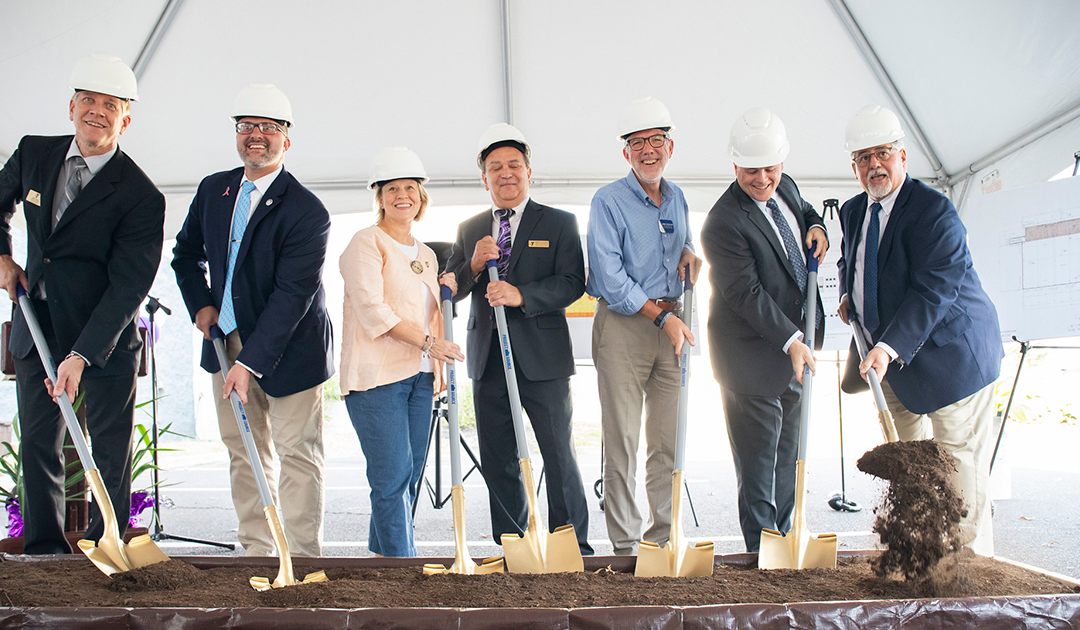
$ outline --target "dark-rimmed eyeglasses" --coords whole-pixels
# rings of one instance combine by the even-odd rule
[[[256,126],[263,135],[274,135],[278,133],[285,133],[284,129],[276,123],[270,122],[250,123],[252,122],[238,122],[235,126],[236,133],[243,135],[248,135],[252,133]]]
[[[889,146],[889,148],[884,148],[859,154],[853,157],[852,160],[858,167],[865,167],[870,163],[871,157],[875,157],[880,162],[885,162],[889,160],[897,150]]]
[[[642,137],[631,138],[626,141],[627,146],[632,150],[637,151],[643,149],[647,141],[652,148],[662,148],[669,138],[665,132],[661,134],[657,134],[646,138]]]

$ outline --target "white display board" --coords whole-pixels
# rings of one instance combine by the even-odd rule
[[[984,195],[972,199],[964,214],[975,267],[987,292],[997,308],[1004,341],[1015,336],[1022,341],[1039,340],[1080,335],[1080,177],[1072,177]]]

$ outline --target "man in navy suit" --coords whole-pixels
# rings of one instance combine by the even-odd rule
[[[573,524],[582,555],[593,555],[588,540],[588,507],[572,441],[572,406],[569,378],[575,371],[565,308],[585,293],[583,254],[575,215],[536,203],[527,195],[531,176],[529,147],[520,131],[502,122],[489,128],[480,140],[478,162],[485,187],[491,194],[492,208],[461,223],[447,267],[458,278],[457,300],[471,294],[471,311],[467,329],[467,367],[473,386],[482,468],[489,491],[493,538],[499,543],[502,534],[518,534],[527,527],[528,510],[516,451],[510,404],[493,311],[494,306],[504,306],[522,404],[531,422],[544,461],[548,503],[548,528]],[[502,281],[489,283],[486,262],[499,260]],[[511,251],[502,256],[500,242]]]
[[[320,556],[324,505],[322,384],[333,374],[332,331],[326,310],[322,274],[330,228],[329,214],[321,202],[282,167],[283,158],[290,145],[288,130],[293,121],[291,106],[284,94],[272,85],[254,84],[242,89],[233,106],[237,147],[244,167],[208,176],[201,182],[177,241],[172,265],[192,320],[205,337],[201,367],[213,373],[220,432],[229,451],[232,494],[239,521],[238,538],[248,555],[272,555],[275,551],[256,484],[228,397],[234,389],[243,402],[274,500],[281,510],[290,550],[295,555]],[[223,380],[208,331],[216,323],[226,335],[227,355],[234,364]],[[280,483],[272,460],[272,446],[280,459]]]
[[[905,135],[895,114],[880,106],[867,106],[858,112],[848,124],[846,150],[851,154],[853,170],[865,192],[847,201],[840,210],[843,239],[839,276],[841,299],[839,313],[845,322],[855,314],[872,346],[859,368],[863,377],[869,369],[877,370],[900,440],[935,438],[951,455],[958,471],[957,482],[969,509],[961,525],[966,544],[979,554],[993,555],[992,523],[988,495],[994,390],[1004,352],[996,310],[982,287],[966,243],[966,230],[949,199],[906,174],[906,152],[901,141]],[[852,353],[848,362],[860,363]]]
[[[732,126],[728,152],[733,161],[736,179],[709,212],[700,234],[704,255],[711,265],[710,278],[713,290],[708,329],[714,375],[720,384],[725,418],[736,471],[740,525],[748,552],[758,552],[762,528],[789,532],[795,499],[803,366],[816,367],[809,344],[822,340],[823,326],[817,326],[818,340],[803,339],[804,310],[807,291],[807,248],[813,247],[813,255],[821,259],[829,246],[822,219],[809,203],[803,200],[793,179],[783,173],[783,162],[790,150],[785,127],[780,119],[766,109],[756,108],[746,111]]]
[[[131,122],[130,101],[137,100],[135,75],[119,58],[93,54],[79,61],[72,75],[69,114],[75,129],[74,136],[25,136],[0,173],[0,283],[14,302],[17,284],[26,290],[54,359],[59,359],[57,381],[50,390],[43,385],[46,375],[20,306],[14,308],[10,347],[16,368],[25,504],[22,508],[26,554],[71,553],[64,535],[65,498],[62,447],[66,428],[54,399],[65,391],[73,402],[79,389],[85,393],[86,425],[92,441],[94,458],[113,505],[122,537],[130,507],[131,449],[137,370],[142,345],[134,323],[159,267],[166,202],[152,182],[118,146],[118,139]],[[17,202],[21,202],[26,221],[28,251],[26,271],[13,260],[10,223]],[[86,539],[98,540],[103,532],[103,523],[95,503]]]

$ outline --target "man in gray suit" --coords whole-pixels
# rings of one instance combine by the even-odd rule
[[[712,298],[708,331],[714,374],[719,382],[738,483],[740,523],[747,551],[758,552],[762,528],[788,532],[794,505],[802,373],[805,365],[815,368],[809,341],[802,339],[807,276],[805,245],[821,261],[829,245],[821,217],[802,199],[793,180],[781,171],[789,149],[785,128],[779,118],[764,109],[750,109],[734,123],[728,149],[735,166],[736,180],[711,209],[701,232],[701,243],[711,267]],[[824,327],[818,325],[818,345]]]

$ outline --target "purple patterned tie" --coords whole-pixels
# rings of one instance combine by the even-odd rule
[[[500,208],[494,212],[500,221],[497,243],[500,249],[500,254],[497,264],[500,279],[505,280],[507,273],[512,246],[511,241],[511,233],[510,218],[514,213],[513,209]]]

